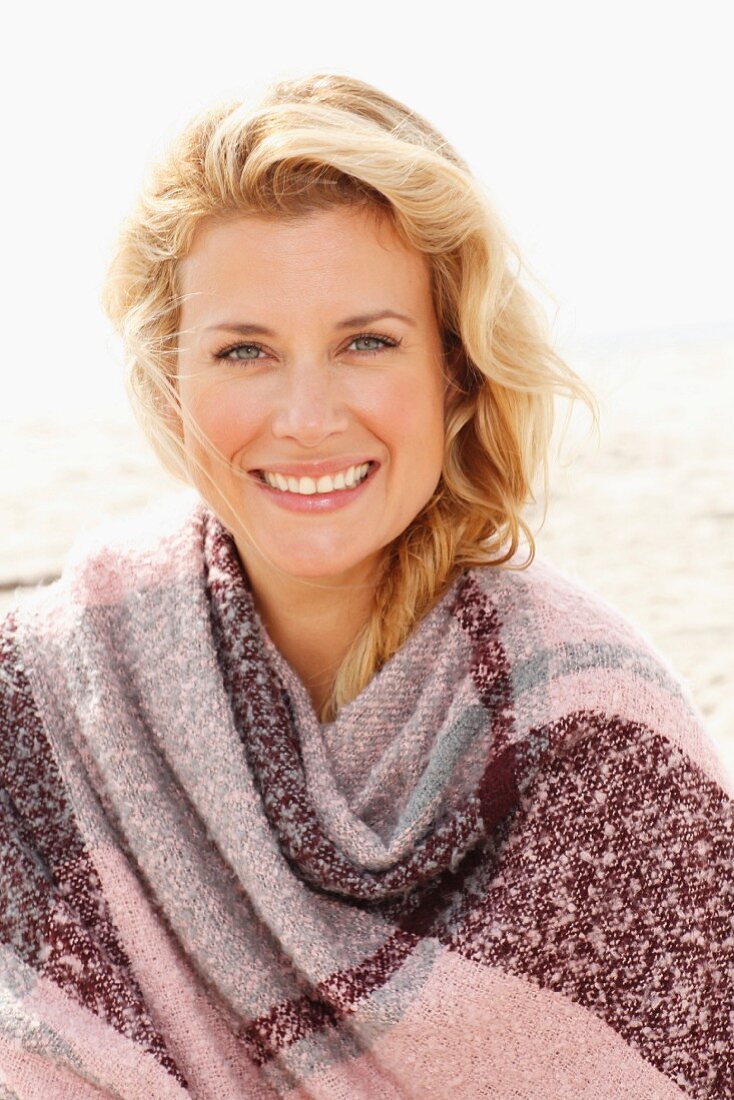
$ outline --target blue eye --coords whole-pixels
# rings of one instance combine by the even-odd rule
[[[355,343],[359,341],[370,341],[377,342],[384,347],[393,347],[397,346],[397,342],[390,339],[375,335],[368,334],[364,334],[352,339],[351,343]],[[383,349],[379,347],[358,349],[357,350],[367,354],[373,354]]]
[[[257,353],[263,349],[257,344],[238,344],[224,349],[215,356],[219,359],[227,359],[231,358],[243,361],[254,361],[259,356],[250,356],[237,354],[243,350],[254,349]]]

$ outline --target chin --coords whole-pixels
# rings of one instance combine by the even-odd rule
[[[271,562],[281,571],[299,579],[326,580],[339,577],[359,569],[366,564],[366,557],[358,555],[340,557],[326,554],[286,557],[279,555],[271,556]]]
[[[258,541],[263,556],[278,570],[295,578],[314,579],[326,579],[363,571],[376,561],[379,555],[379,549],[371,539],[369,545],[346,545],[339,539],[316,540],[310,543],[300,539],[262,539]]]

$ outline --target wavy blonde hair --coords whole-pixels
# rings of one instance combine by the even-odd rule
[[[196,116],[152,167],[135,208],[123,224],[102,291],[103,306],[123,342],[127,367],[126,386],[135,414],[164,467],[183,481],[190,482],[176,378],[180,304],[178,269],[203,218],[250,214],[292,219],[339,204],[361,205],[388,218],[403,241],[428,257],[435,311],[443,339],[447,370],[459,388],[459,401],[447,412],[443,471],[433,496],[405,530],[385,550],[371,614],[341,662],[319,719],[331,721],[341,706],[356,696],[463,570],[474,565],[526,569],[535,557],[535,537],[521,513],[535,498],[533,490],[539,471],[543,474],[544,520],[547,509],[548,461],[554,418],[554,394],[583,401],[598,420],[598,407],[591,391],[551,347],[545,315],[537,299],[520,283],[523,264],[518,249],[498,219],[483,188],[448,142],[422,117],[367,83],[346,75],[324,72],[274,83],[254,106],[240,100],[218,105]],[[512,564],[523,533],[528,543],[527,561]]]

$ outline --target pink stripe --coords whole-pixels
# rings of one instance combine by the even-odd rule
[[[599,1100],[604,1082],[613,1083],[614,1100],[682,1100],[687,1096],[596,1016],[561,995],[541,989],[499,969],[485,967],[446,950],[438,956],[430,978],[408,1013],[385,1035],[373,1042],[370,1053],[317,1075],[287,1094],[288,1100],[355,1100],[375,1096],[422,1100],[444,1100],[448,1097],[480,1097],[501,1100]],[[395,1092],[385,1081],[396,1081]],[[358,1027],[359,1011],[352,1019]]]
[[[730,797],[734,797],[734,775],[724,763],[694,699],[669,659],[638,627],[598,593],[576,578],[572,579],[543,559],[536,558],[526,576],[503,577],[497,589],[497,578],[480,569],[476,574],[503,622],[502,639],[511,667],[517,667],[528,655],[572,641],[577,645],[618,645],[642,654],[659,670],[668,672],[673,682],[684,690],[697,717],[692,719],[689,707],[652,683],[626,672],[607,668],[554,677],[550,687],[545,679],[522,697],[523,712],[544,714],[537,724],[550,723],[583,707],[618,715],[624,721],[643,722],[665,736],[688,755],[691,760]],[[524,585],[535,637],[532,647],[522,631],[512,629],[519,599],[518,584]],[[549,692],[551,709],[546,715]]]
[[[95,1100],[115,1100],[120,1094],[101,1090],[83,1081],[75,1074],[39,1055],[21,1049],[13,1045],[5,1038],[0,1035],[0,1084],[9,1087],[23,1100]]]
[[[164,929],[162,922],[155,919],[140,886],[123,857],[114,848],[94,849],[92,854],[113,919],[156,1027],[164,1037],[168,1050],[186,1078],[193,1095],[218,1100],[271,1100],[275,1095],[247,1055],[244,1045],[235,1038],[223,1019],[203,993],[198,979]]]
[[[20,1094],[24,1099],[37,1095],[45,1100],[67,1097],[71,1099],[123,1094],[127,1100],[150,1100],[151,1095],[164,1100],[175,1100],[188,1094],[154,1057],[68,996],[53,982],[40,976],[32,989],[21,1001],[19,1011],[44,1028],[50,1028],[63,1042],[84,1067],[84,1077],[79,1079],[73,1068],[63,1068],[53,1061],[53,1044],[49,1042],[47,1056],[34,1055],[9,1045],[1,1063],[3,1072],[10,1070],[9,1083],[21,1083]],[[89,1077],[99,1082],[99,1089],[88,1083]]]
[[[723,765],[717,750],[701,721],[696,721],[682,698],[677,698],[660,689],[655,683],[642,681],[631,691],[630,676],[622,671],[592,669],[554,678],[550,684],[545,682],[537,687],[538,701],[543,707],[546,722],[551,723],[571,713],[586,709],[598,711],[602,708],[607,716],[645,725],[660,733],[678,748],[727,794],[734,798],[734,782]],[[533,712],[532,692],[522,696],[523,711]]]

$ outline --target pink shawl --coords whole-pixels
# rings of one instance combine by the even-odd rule
[[[231,536],[207,507],[184,493],[159,510],[82,538],[58,582],[36,592],[0,625],[0,1097],[41,1100],[312,1097],[321,1100],[487,1098],[734,1098],[734,873],[732,791],[688,693],[662,657],[615,610],[538,559],[522,573],[487,567],[465,571],[417,626],[407,642],[332,723],[320,726],[305,689],[263,629]]]

